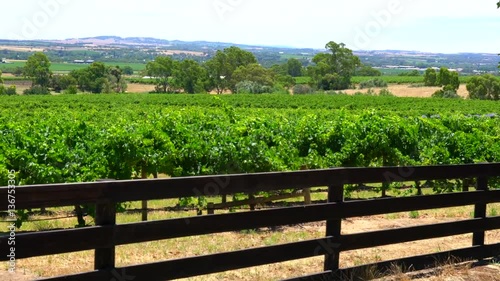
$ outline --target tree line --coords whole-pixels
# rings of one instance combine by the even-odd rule
[[[351,87],[351,78],[357,71],[366,75],[380,76],[380,72],[368,66],[362,65],[360,59],[356,56],[343,44],[338,44],[332,41],[325,46],[327,51],[316,55],[313,60],[314,65],[305,67],[302,61],[292,58],[283,64],[276,64],[268,68],[262,67],[253,53],[234,46],[216,52],[212,58],[204,62],[198,62],[192,59],[187,59],[179,61],[167,56],[158,56],[152,61],[148,62],[142,74],[155,81],[155,93],[176,93],[183,92],[187,93],[214,92],[220,94],[228,92],[233,93],[245,93],[288,92],[295,84],[294,77],[303,76],[311,76],[311,86],[318,90],[341,90]],[[27,94],[47,94],[52,90],[59,92],[74,93],[78,91],[97,93],[120,93],[126,91],[126,85],[123,75],[130,74],[130,69],[106,66],[101,62],[95,62],[84,69],[71,71],[68,75],[55,75],[50,70],[50,61],[44,53],[38,52],[29,57],[22,73],[32,81],[32,87],[24,92]]]
[[[287,93],[293,88],[293,93],[307,93],[317,91],[335,91],[353,88],[352,79],[353,75],[380,76],[381,72],[361,63],[360,59],[344,44],[331,41],[325,47],[326,51],[317,54],[313,59],[313,65],[305,67],[300,60],[292,58],[283,64],[276,64],[268,68],[262,67],[253,53],[234,46],[216,52],[212,58],[204,62],[198,62],[192,59],[176,60],[168,56],[159,56],[147,63],[145,69],[141,74],[154,81],[156,93],[235,93],[257,94],[262,93]],[[130,75],[133,70],[116,66],[108,66],[101,62],[94,62],[86,68],[72,71],[67,75],[56,75],[51,72],[49,59],[44,53],[38,52],[29,57],[23,71],[23,75],[31,79],[33,85],[23,94],[49,94],[51,90],[75,95],[78,91],[94,93],[124,93],[128,87],[125,75]],[[458,98],[457,91],[460,85],[458,74],[443,67],[437,71],[432,68],[427,69],[424,75],[424,86],[438,86],[443,87],[432,96],[436,97]],[[500,92],[500,83],[494,76],[484,75],[471,79],[467,86],[470,98],[498,100]],[[310,77],[308,85],[296,85],[295,77],[306,76]]]

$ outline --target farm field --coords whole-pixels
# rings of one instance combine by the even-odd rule
[[[428,99],[363,96],[333,95],[290,96],[284,95],[231,95],[216,97],[209,95],[67,95],[37,97],[4,97],[0,113],[0,170],[16,170],[24,183],[78,182],[105,178],[128,179],[138,174],[143,168],[174,176],[186,176],[206,174],[260,172],[296,170],[305,165],[311,168],[322,168],[344,166],[419,165],[471,163],[486,161],[491,162],[500,161],[500,127],[499,108],[496,102],[484,101]]]

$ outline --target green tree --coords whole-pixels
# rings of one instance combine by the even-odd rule
[[[36,52],[31,56],[28,59],[23,69],[23,75],[31,79],[32,81],[32,87],[37,86],[46,89],[49,87],[52,74],[50,68],[51,64],[48,58],[44,53],[40,52]]]
[[[183,89],[187,93],[199,93],[204,91],[204,83],[206,82],[206,78],[207,74],[205,69],[199,64],[195,60],[187,59],[178,64],[174,74],[175,78],[175,83],[178,87]]]
[[[81,91],[87,92],[98,93],[102,93],[107,87],[109,90],[109,80],[108,82],[109,68],[103,63],[99,62],[95,62],[86,68],[72,71],[69,75],[76,80]]]
[[[0,69],[0,84],[3,84],[4,82],[3,78],[2,77],[2,72]]]
[[[122,73],[125,75],[133,75],[134,73],[134,71],[132,67],[130,66],[124,66],[122,69]]]
[[[174,70],[176,66],[176,62],[169,57],[163,56],[159,56],[154,61],[147,63],[145,70],[145,74],[151,77],[156,80],[156,89],[155,87],[156,92],[166,93],[171,90],[170,85],[170,80],[173,75]]]
[[[125,92],[127,88],[127,84],[123,76],[123,70],[118,66],[114,67],[108,68],[107,72],[108,72],[107,82],[106,86],[107,86],[106,92],[111,93],[123,93]]]
[[[313,59],[313,63],[317,64],[309,69],[309,74],[318,88],[324,90],[341,90],[349,88],[351,84],[351,78],[355,72],[356,68],[361,65],[361,63],[358,57],[353,55],[352,50],[348,49],[343,43],[338,44],[332,41],[325,46],[331,53],[321,53],[316,55]]]
[[[437,84],[437,74],[434,68],[429,68],[425,71],[424,76],[424,82],[425,86],[436,86]]]
[[[287,70],[287,74],[293,77],[297,77],[302,76],[302,70],[303,66],[301,62],[298,59],[292,58],[288,60],[286,66]]]
[[[274,84],[274,80],[273,73],[269,70],[256,63],[253,63],[248,65],[239,67],[234,71],[233,76],[233,82],[236,84],[240,82],[247,81],[251,81],[260,84],[260,85],[272,87]]]
[[[72,86],[77,86],[78,82],[73,76],[69,75],[53,75],[51,81],[51,86],[55,92],[59,93],[60,92],[67,89]]]
[[[460,85],[459,73],[455,71],[451,71],[453,72],[450,72],[449,81],[447,85],[443,85],[444,87],[449,86],[451,86],[455,91],[459,89]]]
[[[488,74],[485,75],[472,77],[469,81],[466,86],[469,93],[469,99],[494,100],[499,100],[500,94],[500,82],[495,76]]]
[[[233,46],[234,47],[227,48],[222,51],[217,51],[214,57],[205,64],[207,70],[211,89],[215,89],[218,94],[222,94],[225,90],[229,90],[234,93],[236,90],[236,84],[232,77],[234,72],[239,67],[248,65],[253,63],[257,63],[255,56],[249,52]]]
[[[447,67],[441,67],[438,74],[437,75],[437,85],[442,86],[449,85],[451,80],[451,74]]]

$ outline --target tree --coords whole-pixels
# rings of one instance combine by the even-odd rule
[[[122,73],[125,75],[133,75],[134,73],[134,71],[132,67],[128,66],[124,66],[122,69]]]
[[[2,74],[2,72],[0,69],[0,85],[4,83],[4,81],[2,77],[1,78]]]
[[[358,57],[353,55],[352,50],[348,49],[343,43],[338,44],[332,41],[325,46],[331,53],[321,53],[316,55],[313,59],[313,63],[317,64],[309,69],[309,74],[319,89],[326,90],[341,90],[349,88],[351,84],[351,79],[357,67],[361,65],[361,62]]]
[[[233,76],[233,82],[236,84],[245,81],[251,81],[260,84],[260,85],[272,87],[274,84],[274,80],[273,73],[269,70],[256,63],[253,63],[248,65],[239,67],[234,71]]]
[[[495,76],[488,74],[485,75],[472,77],[469,81],[466,86],[469,93],[469,99],[494,100],[500,100],[500,82]]]
[[[23,69],[23,75],[31,79],[32,81],[32,87],[37,86],[46,89],[49,87],[52,74],[50,68],[51,64],[48,58],[44,53],[40,52],[35,53],[29,57]]]
[[[169,88],[170,84],[170,78],[172,77],[175,67],[176,62],[169,57],[163,56],[155,58],[155,60],[151,62],[147,63],[145,70],[146,75],[151,77],[156,80],[156,89],[155,87],[156,92],[166,93],[172,89]]]
[[[301,62],[298,59],[292,58],[288,60],[286,66],[287,70],[287,74],[293,77],[297,77],[302,76],[302,70],[303,66]]]
[[[195,61],[190,59],[187,59],[178,64],[174,74],[175,78],[175,82],[174,83],[178,88],[182,88],[186,93],[199,93],[205,91],[204,84],[207,80],[206,77],[207,75],[206,70]]]
[[[236,83],[232,78],[233,74],[236,69],[241,66],[245,66],[253,63],[257,63],[255,56],[249,52],[233,46],[234,47],[227,48],[222,51],[217,51],[214,57],[205,64],[208,73],[210,89],[215,89],[218,94],[220,94],[229,89],[233,94],[236,90]]]
[[[72,86],[77,86],[78,82],[73,76],[69,75],[53,75],[51,81],[51,86],[55,92],[59,93],[62,91],[67,89]]]
[[[114,67],[108,68],[107,73],[108,71],[107,84],[106,82],[107,89],[105,89],[105,92],[112,93],[123,93],[125,92],[127,88],[127,84],[124,78],[123,77],[123,70],[118,66]]]
[[[425,86],[436,86],[437,84],[437,74],[434,68],[429,68],[425,71],[424,76],[424,82]]]
[[[70,71],[70,76],[77,80],[78,86],[81,91],[96,93],[102,93],[107,87],[109,90],[109,80],[108,82],[109,68],[103,63],[99,62],[95,62],[86,68],[77,70]]]
[[[451,80],[451,75],[449,70],[445,67],[441,67],[439,72],[437,75],[437,85],[442,86],[449,85]]]

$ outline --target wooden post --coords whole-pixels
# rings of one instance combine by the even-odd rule
[[[306,188],[303,190],[304,196],[304,201],[305,205],[311,205],[312,203],[311,196],[311,192],[310,188]]]
[[[421,196],[422,194],[423,196],[422,188],[420,182],[421,181],[416,181],[415,183],[417,190],[417,195]]]
[[[486,214],[487,204],[483,203],[476,203],[475,206],[474,214],[474,218],[486,218]],[[473,233],[473,243],[472,241],[473,246],[480,246],[484,245],[485,241],[485,231],[479,231]],[[488,191],[488,178],[486,177],[478,177],[477,180],[477,185],[476,189],[479,191]]]
[[[208,203],[207,206],[207,214],[209,215],[213,215],[214,213],[214,203]]]
[[[96,204],[96,208],[95,221],[96,226],[103,226],[116,225],[116,202],[106,201],[108,202],[100,202]],[[95,266],[95,270],[111,269],[115,267],[115,246],[113,245],[107,248],[101,248],[95,249],[95,261],[94,259]],[[99,180],[101,182],[108,180]]]
[[[469,179],[463,179],[462,187],[462,191],[465,192],[469,192],[469,188],[470,184]]]
[[[147,221],[148,219],[148,202],[147,200],[143,200],[142,202],[141,209],[142,217],[142,221]],[[142,179],[147,179],[147,173],[145,167],[142,167],[142,176],[141,174]]]
[[[341,228],[342,220],[340,219],[336,219],[334,220],[327,220],[326,225],[326,237],[332,236],[333,238],[332,243],[340,243]],[[340,251],[337,249],[328,249],[329,253],[325,256],[324,269],[326,271],[330,270],[335,271],[339,269],[340,257]],[[338,203],[342,203],[344,200],[344,188],[342,184],[331,186],[328,187],[328,202],[331,203],[335,202]]]
[[[309,188],[304,188],[302,192],[303,192],[304,196],[304,204],[306,205],[310,205],[312,203],[311,198],[311,189]],[[301,168],[301,170],[308,170],[308,169],[307,165],[302,165]]]
[[[250,203],[250,209],[251,211],[255,211],[256,204],[254,203]],[[250,201],[255,200],[255,198],[254,194],[249,194],[249,199]]]

